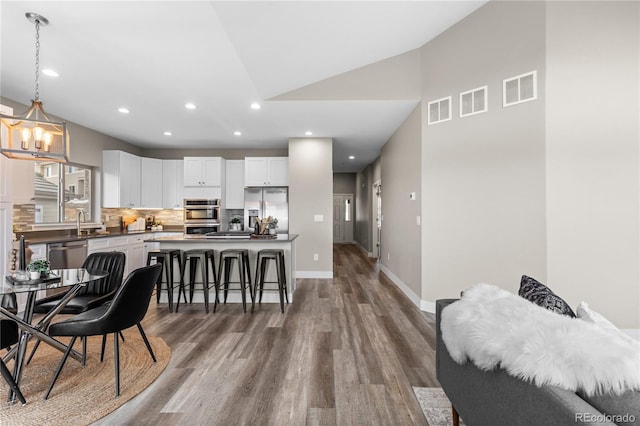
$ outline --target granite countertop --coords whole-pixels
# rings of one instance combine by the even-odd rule
[[[145,241],[156,242],[198,243],[206,242],[207,243],[258,243],[281,242],[290,242],[294,240],[298,237],[298,234],[277,234],[276,238],[268,239],[251,239],[250,234],[232,233],[227,233],[221,232],[220,235],[211,236],[197,235],[179,235],[145,239]]]
[[[99,238],[113,237],[135,235],[141,235],[149,236],[156,235],[161,233],[174,232],[182,234],[183,228],[180,227],[176,228],[166,228],[161,231],[136,231],[130,232],[117,228],[113,229],[109,229],[105,232],[92,232],[81,236],[77,236],[75,230],[71,233],[67,232],[61,234],[58,232],[33,231],[29,232],[15,232],[16,236],[19,240],[20,235],[24,235],[27,242],[32,245],[36,244],[57,243],[61,242],[80,241]]]

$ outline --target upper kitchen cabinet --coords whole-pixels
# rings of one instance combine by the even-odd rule
[[[114,150],[103,151],[102,166],[102,175],[103,185],[102,189],[103,199],[103,203],[102,207],[109,208],[123,208],[139,207],[141,200],[141,158],[126,152]]]
[[[220,157],[184,157],[184,187],[204,187],[221,186],[223,181],[224,165],[225,160]]]
[[[226,188],[225,199],[223,200],[225,209],[244,209],[244,181],[245,175],[244,160],[226,160]]]
[[[179,208],[183,207],[184,168],[184,164],[183,160],[162,160],[162,167],[163,188],[162,197],[162,207],[168,209]]]
[[[140,160],[141,169],[140,167],[140,207],[145,208],[161,208],[163,205],[163,161],[159,159],[141,157]]]
[[[284,186],[288,186],[288,157],[245,157],[245,179],[244,186],[249,187]]]

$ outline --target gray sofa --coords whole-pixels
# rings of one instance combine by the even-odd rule
[[[477,368],[470,362],[460,366],[451,358],[442,339],[440,327],[441,310],[458,299],[441,299],[436,302],[436,323],[437,327],[436,360],[437,377],[442,387],[452,404],[455,425],[456,412],[468,426],[514,426],[611,425],[640,425],[640,392],[628,392],[620,396],[605,396],[590,398],[553,386],[539,387],[511,376],[501,369],[485,372]],[[627,417],[614,417],[615,414]],[[612,416],[603,416],[603,412]]]

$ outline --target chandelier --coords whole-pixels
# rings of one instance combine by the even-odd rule
[[[40,27],[48,25],[49,21],[44,17],[35,13],[25,13],[26,18],[35,25],[36,35],[35,48],[36,52],[35,61],[35,96],[28,111],[23,114],[11,115],[0,113],[0,152],[9,158],[27,160],[46,160],[63,163],[69,162],[69,138],[66,121],[53,121],[45,112],[42,103],[39,98],[39,58],[40,48],[39,33]]]

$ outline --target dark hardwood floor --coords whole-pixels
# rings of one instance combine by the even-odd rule
[[[181,305],[179,313],[169,314],[166,304],[156,305],[154,298],[143,323],[147,334],[161,336],[173,350],[171,362],[159,379],[140,395],[97,423],[103,425],[123,424],[148,425],[245,425],[427,425],[411,386],[439,386],[435,376],[434,317],[419,310],[400,292],[355,245],[334,245],[334,279],[299,279],[294,301],[281,315],[278,304],[257,305],[255,312],[244,314],[239,304],[221,305],[216,313],[205,314],[203,304]]]

